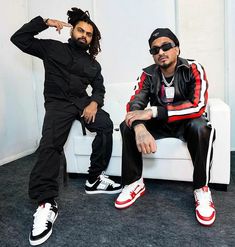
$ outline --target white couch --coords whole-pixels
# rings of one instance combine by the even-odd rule
[[[192,181],[193,167],[189,153],[185,143],[178,139],[174,138],[168,138],[157,141],[157,153],[144,156],[144,160],[143,177],[145,178],[186,181]],[[210,182],[227,186],[230,181],[230,109],[221,99],[210,99],[207,110],[209,118],[216,130],[216,140],[214,144],[213,161],[211,172],[211,178]],[[110,163],[106,173],[110,175],[121,176],[121,157],[122,141],[119,129],[119,125],[124,119],[126,111],[126,104],[131,96],[134,92],[132,83],[106,84],[106,93],[104,109],[109,113],[114,123],[113,144],[113,151]],[[91,143],[95,135],[86,130],[87,135],[83,136],[81,125],[79,121],[74,121],[64,150],[67,162],[67,173],[87,173],[89,165],[89,161],[91,150]]]

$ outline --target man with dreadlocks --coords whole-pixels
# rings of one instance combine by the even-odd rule
[[[42,59],[45,69],[45,82],[44,86],[45,108],[45,115],[41,139],[39,149],[39,155],[38,160],[31,173],[29,184],[29,196],[38,202],[38,207],[34,217],[34,223],[30,234],[29,239],[31,245],[37,245],[46,241],[52,233],[52,226],[58,214],[58,207],[55,199],[58,195],[58,184],[57,180],[59,173],[60,156],[69,133],[72,124],[75,119],[83,121],[86,128],[92,132],[96,132],[96,136],[92,144],[92,153],[90,157],[90,163],[88,179],[85,186],[85,191],[90,194],[101,193],[117,193],[121,191],[121,186],[110,179],[103,173],[107,167],[111,156],[112,148],[112,138],[113,124],[108,114],[102,109],[105,90],[101,73],[101,66],[95,59],[96,55],[100,52],[100,45],[99,41],[101,37],[99,30],[91,20],[88,12],[83,12],[81,9],[73,8],[67,12],[68,18],[68,23],[57,20],[49,19],[44,19],[39,16],[33,19],[28,23],[24,25],[11,37],[11,41],[24,52]],[[49,27],[54,27],[59,32],[65,27],[71,28],[71,37],[66,44],[55,40],[46,39],[38,39],[33,37]],[[86,89],[89,84],[92,88],[91,97],[87,94]]]

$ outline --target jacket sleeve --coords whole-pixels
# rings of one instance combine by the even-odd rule
[[[98,65],[99,69],[94,79],[91,84],[92,90],[91,101],[96,101],[101,108],[104,104],[104,100],[105,88],[103,82],[103,77],[101,73],[101,68],[99,64]]]
[[[149,102],[150,85],[149,84],[147,79],[147,75],[143,72],[138,83],[138,87],[136,88],[134,93],[131,97],[129,102],[127,103],[126,108],[127,112],[137,110],[144,110]]]
[[[126,108],[127,112],[131,111],[140,110],[144,110],[147,106],[149,102],[150,85],[147,78],[147,75],[143,72],[141,76],[140,77],[137,88],[136,88],[134,93],[131,97],[129,102],[127,103]],[[132,127],[133,127],[139,124],[145,124],[145,121],[143,120],[137,120],[132,123]]]
[[[48,27],[44,22],[42,17],[38,16],[30,21],[30,22],[23,25],[19,30],[15,32],[11,38],[11,41],[20,49],[24,52],[37,57],[44,59],[48,52],[50,40],[43,40],[33,37],[42,31],[48,28]]]
[[[199,117],[204,113],[208,99],[208,84],[206,76],[206,74],[203,67],[198,63],[194,61],[192,62],[189,61],[190,65],[190,80],[188,86],[188,97],[186,100],[172,103],[167,105],[168,118],[168,122],[172,122],[191,118],[195,118]]]

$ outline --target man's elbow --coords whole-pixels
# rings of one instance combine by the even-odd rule
[[[10,41],[14,44],[18,43],[17,42],[16,35],[14,34],[10,37]]]
[[[20,47],[20,42],[17,35],[15,34],[13,34],[10,39],[11,42],[18,47]]]
[[[11,42],[22,51],[25,52],[26,52],[27,48],[26,44],[24,44],[26,43],[22,41],[24,40],[21,40],[17,34],[13,34],[10,39]]]

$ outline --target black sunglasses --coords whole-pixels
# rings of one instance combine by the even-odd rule
[[[161,48],[164,52],[169,50],[174,47],[175,47],[177,46],[173,43],[166,43],[159,47],[160,46],[154,46],[149,50],[150,54],[155,55],[157,55],[159,52]]]

